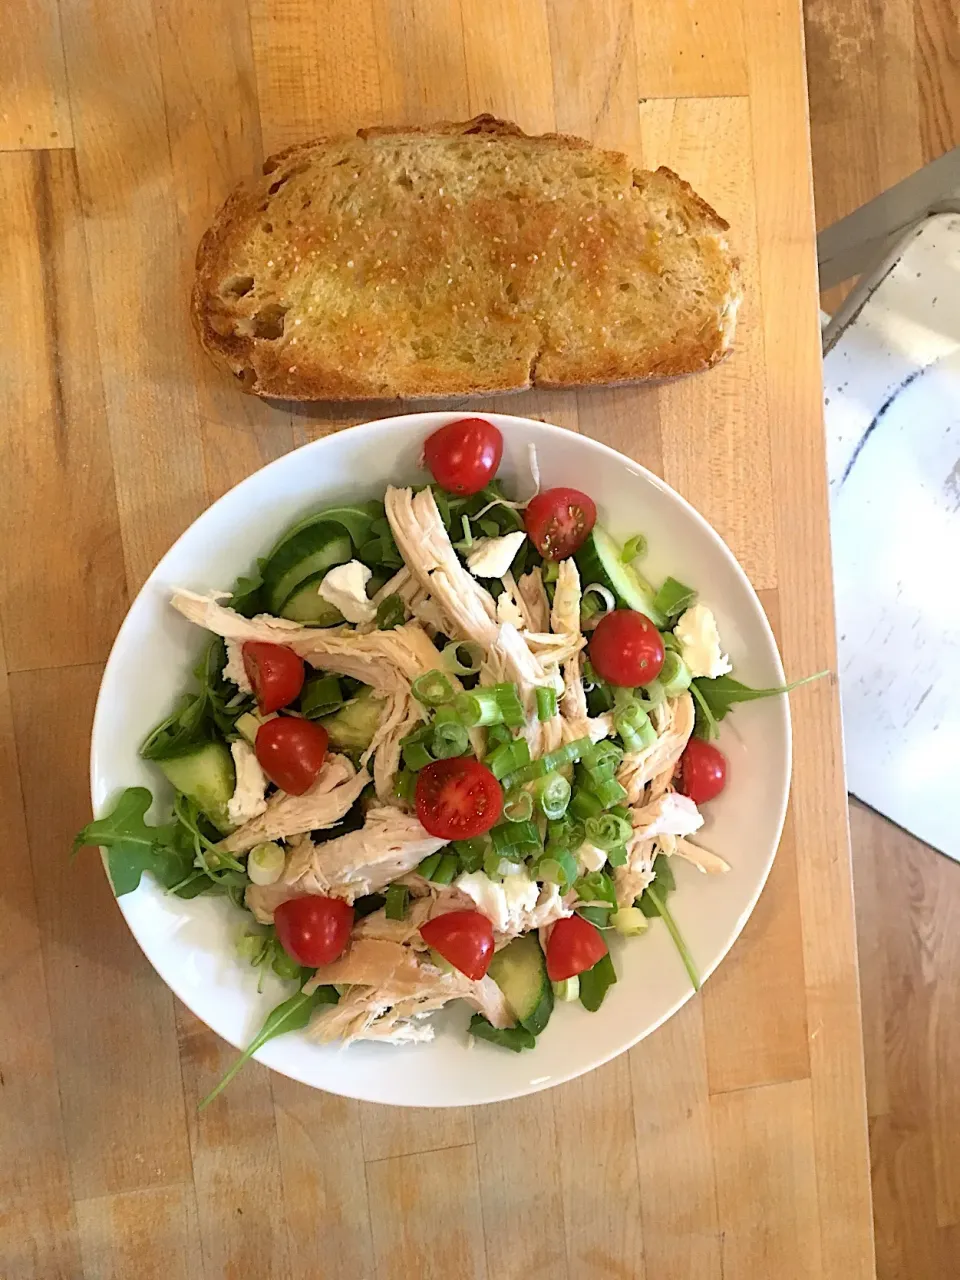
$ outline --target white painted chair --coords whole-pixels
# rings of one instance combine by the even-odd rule
[[[818,241],[822,289],[859,274],[859,282],[839,312],[824,327],[824,382],[841,689],[848,779],[851,794],[947,855],[960,861],[960,149],[955,150],[822,233]]]

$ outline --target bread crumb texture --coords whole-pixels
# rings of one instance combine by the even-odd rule
[[[440,396],[663,378],[705,369],[726,355],[733,338],[740,291],[737,263],[727,243],[728,225],[673,172],[635,170],[626,157],[559,134],[531,138],[511,124],[484,115],[468,122],[417,129],[365,129],[353,137],[322,139],[293,147],[265,162],[262,176],[231,194],[199,246],[192,312],[201,342],[216,363],[233,374],[246,390],[263,396],[305,400]]]

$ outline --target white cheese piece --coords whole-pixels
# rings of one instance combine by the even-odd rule
[[[515,557],[526,537],[526,533],[522,529],[503,536],[478,539],[467,553],[467,566],[474,577],[487,578],[501,578],[508,572]]]
[[[526,622],[520,609],[507,590],[504,590],[497,599],[496,604],[497,622],[511,624],[518,630],[525,630]]]
[[[490,879],[484,872],[479,871],[462,875],[455,880],[455,886],[470,897],[474,902],[479,912],[488,918],[496,932],[506,932],[508,922],[508,909],[503,886]]]
[[[663,835],[682,837],[695,833],[703,824],[704,820],[692,799],[675,792],[668,792],[657,801],[641,810],[635,810],[634,839],[644,840]]]
[[[227,658],[222,674],[225,679],[237,685],[238,689],[245,693],[252,693],[253,689],[244,667],[241,643],[235,641],[227,640],[225,643]]]
[[[577,851],[577,859],[585,872],[593,872],[602,870],[607,860],[607,853],[597,848],[588,842],[584,842]]]
[[[319,596],[338,609],[346,621],[356,625],[373,621],[376,617],[376,608],[366,596],[366,586],[372,575],[371,570],[356,559],[336,566],[326,574],[319,586]]]
[[[520,868],[518,873],[505,876],[503,882],[503,889],[509,921],[514,928],[525,925],[526,918],[536,907],[540,892],[539,885],[528,875],[524,869]]]
[[[681,656],[694,677],[716,678],[731,671],[732,665],[728,657],[722,653],[716,620],[711,610],[704,605],[697,604],[683,613],[674,628],[674,633],[681,645]]]
[[[235,768],[236,780],[234,793],[228,804],[228,818],[233,825],[238,827],[263,813],[267,807],[265,793],[268,783],[254,751],[246,741],[239,739],[230,744]]]

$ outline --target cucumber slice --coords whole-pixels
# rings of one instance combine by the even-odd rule
[[[583,586],[598,582],[612,592],[621,606],[641,612],[659,628],[667,627],[667,620],[654,604],[654,594],[638,577],[632,567],[621,560],[622,547],[600,526],[595,526],[591,534],[575,556]]]
[[[284,543],[282,547],[269,558],[264,570],[266,597],[269,613],[278,614],[299,586],[309,578],[323,575],[330,567],[347,562],[351,558],[352,548],[349,536],[334,525],[320,523],[307,527]]]
[[[220,831],[225,833],[232,828],[226,810],[235,790],[236,780],[232,755],[222,742],[212,741],[203,744],[189,753],[156,762],[175,789],[195,802]]]
[[[500,988],[508,1005],[521,1025],[536,1036],[544,1029],[552,1013],[554,1002],[553,987],[548,977],[545,960],[536,935],[532,932],[515,939],[495,954],[490,964],[489,974]]]
[[[347,504],[337,507],[333,507],[309,514],[292,526],[282,535],[269,554],[268,559],[272,558],[288,541],[309,527],[319,524],[336,524],[345,528],[356,548],[370,539],[372,525],[375,520],[384,518],[384,504],[380,501],[372,500],[367,502]]]
[[[307,625],[326,627],[337,625],[344,621],[342,614],[331,604],[320,596],[318,589],[326,570],[313,575],[300,585],[287,600],[280,610],[280,616]]]
[[[335,712],[316,721],[327,730],[331,744],[345,750],[365,750],[370,744],[379,724],[384,704],[384,699],[374,697],[372,689],[365,688]]]

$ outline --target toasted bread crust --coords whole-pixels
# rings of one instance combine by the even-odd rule
[[[252,394],[298,400],[436,397],[661,379],[709,368],[730,351],[740,297],[739,266],[726,245],[727,223],[672,170],[634,171],[621,153],[598,150],[582,139],[558,134],[529,137],[513,124],[484,114],[468,122],[362,129],[354,136],[322,138],[290,147],[265,161],[262,174],[231,193],[198,246],[191,312],[201,343],[213,360]],[[460,137],[485,143],[452,153]]]

